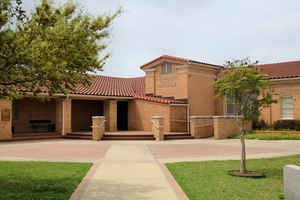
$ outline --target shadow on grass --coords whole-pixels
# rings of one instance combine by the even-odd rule
[[[64,200],[69,198],[77,186],[81,181],[76,178],[66,178],[46,179],[41,179],[37,177],[36,178],[24,177],[24,179],[12,177],[8,179],[2,178],[0,180],[0,199],[7,200],[13,199],[32,200],[42,199],[45,200],[53,199],[60,200]]]

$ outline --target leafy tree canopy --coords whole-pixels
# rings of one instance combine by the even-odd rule
[[[269,89],[270,82],[267,78],[267,74],[262,73],[260,69],[256,67],[257,62],[253,63],[248,59],[241,60],[235,60],[227,62],[227,69],[226,67],[222,74],[222,77],[218,79],[215,83],[216,90],[218,91],[218,97],[223,96],[227,97],[235,104],[237,113],[235,114],[242,116],[242,120],[255,120],[259,118],[260,112],[262,108],[276,102],[276,101],[272,99],[274,93]]]
[[[108,47],[104,40],[109,37],[109,28],[116,17],[121,13],[120,9],[115,13],[111,15],[101,15],[94,17],[86,13],[75,4],[70,1],[60,7],[55,7],[53,3],[47,0],[43,0],[38,4],[29,17],[25,16],[21,6],[21,0],[0,0],[0,88],[0,97],[4,97],[12,99],[22,97],[25,93],[29,91],[36,95],[41,92],[47,92],[51,95],[58,93],[67,93],[74,90],[76,86],[80,84],[87,87],[91,80],[90,72],[95,72],[102,69],[110,54],[102,54],[101,58],[98,54],[102,52]]]

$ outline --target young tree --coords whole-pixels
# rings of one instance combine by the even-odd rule
[[[277,102],[272,98],[273,92],[271,91],[269,86],[270,82],[266,77],[268,76],[260,72],[260,69],[256,67],[257,62],[252,64],[247,58],[242,60],[236,60],[227,62],[227,68],[224,69],[222,77],[218,79],[215,83],[215,87],[218,93],[217,97],[225,96],[227,98],[235,104],[236,118],[239,125],[241,134],[240,139],[242,147],[241,158],[240,173],[244,174],[248,172],[246,166],[246,161],[245,134],[246,126],[249,121],[253,121],[258,119],[261,113],[261,109],[271,104]]]
[[[83,11],[75,4],[68,2],[64,5],[60,7],[55,7],[52,1],[42,0],[29,17],[24,17],[24,11],[20,8],[21,0],[0,0],[0,98],[4,97],[13,99],[25,95],[26,91],[35,94],[42,92],[46,92],[50,95],[57,93],[67,93],[74,90],[77,85],[81,85],[88,86],[91,79],[90,72],[95,72],[102,69],[109,54],[103,54],[108,45],[103,41],[109,37],[109,29],[114,19],[120,14],[121,10],[111,15],[101,15],[93,17]],[[102,56],[98,54],[102,52]]]

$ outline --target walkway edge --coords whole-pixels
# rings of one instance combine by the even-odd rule
[[[162,170],[165,175],[167,179],[167,180],[173,189],[178,198],[178,199],[183,200],[189,200],[189,199],[186,194],[179,185],[172,175],[168,169],[165,165],[165,163],[161,163],[157,161]]]
[[[86,175],[82,180],[70,197],[69,200],[79,200],[82,194],[85,190],[87,186],[90,181],[91,177],[95,174],[96,170],[101,164],[102,163],[93,163],[92,167],[89,170]]]

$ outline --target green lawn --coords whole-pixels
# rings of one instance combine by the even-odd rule
[[[247,139],[251,139],[266,140],[300,140],[300,136],[296,135],[273,135],[261,134],[249,133],[245,135],[246,140]],[[228,137],[234,139],[239,139],[240,137],[240,135],[235,135],[233,136]]]
[[[62,163],[40,162],[12,162],[0,161],[0,199],[3,200],[64,200],[70,199],[69,198],[89,169],[93,165],[89,163]]]
[[[167,167],[184,191],[191,200],[268,200],[278,200],[284,198],[283,187],[283,165],[292,164],[300,165],[300,155],[294,155],[296,156],[281,157],[279,158],[248,160],[247,165],[249,170],[256,170],[265,174],[268,178],[260,179],[256,179],[233,177],[227,174],[229,170],[239,169],[240,161],[217,161],[195,162],[188,162],[172,163],[166,164]]]

